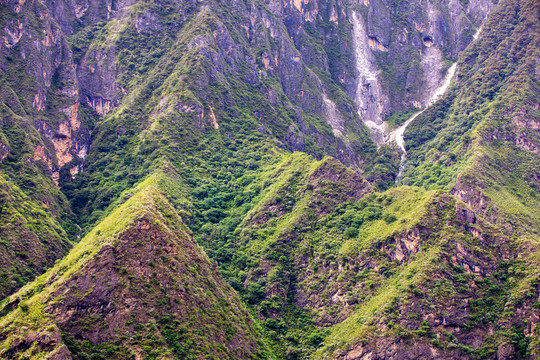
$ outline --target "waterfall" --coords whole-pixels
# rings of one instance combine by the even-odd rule
[[[357,111],[365,125],[370,129],[370,134],[378,148],[383,144],[394,141],[402,151],[399,171],[396,181],[397,183],[403,172],[406,159],[406,152],[404,138],[404,133],[408,125],[434,103],[443,97],[450,85],[458,64],[453,63],[448,70],[442,82],[432,93],[423,109],[417,112],[408,119],[399,127],[387,135],[387,124],[383,121],[385,106],[387,99],[378,80],[378,71],[370,49],[363,19],[354,10],[351,17],[353,28],[353,43],[355,59],[355,67],[358,79],[355,96],[355,101],[358,107]],[[332,113],[332,105],[325,99],[327,112]],[[333,132],[339,134],[340,130],[337,124],[332,124]],[[473,36],[474,40],[478,38],[482,28],[480,27]]]
[[[441,98],[443,97],[447,90],[455,73],[457,66],[455,62],[448,70],[446,75],[441,86],[437,88],[431,97],[429,101],[428,106],[432,105],[433,104]]]
[[[483,26],[480,26],[482,27],[478,28],[473,36],[474,41],[475,40],[478,39],[479,36],[482,30]]]
[[[426,107],[420,111],[417,112],[413,115],[403,124],[388,135],[387,142],[394,141],[402,151],[398,175],[396,178],[396,183],[398,182],[404,171],[404,164],[406,160],[406,152],[404,138],[404,134],[405,130],[410,123],[430,106],[443,97],[450,85],[457,68],[457,64],[455,62],[448,70],[442,84],[434,92],[430,98]],[[473,40],[477,40],[483,28],[479,27],[473,36]]]
[[[343,119],[340,117],[336,108],[336,104],[328,98],[326,92],[323,92],[322,96],[325,105],[325,109],[327,121],[331,127],[333,132],[334,136],[338,137],[339,136],[343,136],[344,130]]]

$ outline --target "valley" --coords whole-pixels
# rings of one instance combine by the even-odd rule
[[[390,0],[220,1],[135,0],[7,0],[0,3],[0,359],[295,359],[373,360],[378,359],[537,359],[540,354],[540,5],[537,0],[399,1]]]

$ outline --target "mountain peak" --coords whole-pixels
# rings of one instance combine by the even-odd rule
[[[17,354],[33,357],[43,352],[50,353],[52,358],[81,358],[95,352],[119,359],[135,356],[185,357],[214,356],[221,358],[256,358],[265,352],[265,346],[256,340],[259,336],[249,315],[232,289],[220,276],[215,263],[208,259],[201,248],[194,242],[191,234],[158,190],[150,185],[139,192],[103,221],[111,227],[102,226],[81,240],[64,261],[60,262],[40,279],[48,286],[42,291],[39,286],[28,290],[18,308],[6,316],[3,322],[4,349],[1,357],[12,358]],[[49,329],[44,334],[33,332],[36,326]],[[13,303],[22,300],[15,295],[8,300]]]

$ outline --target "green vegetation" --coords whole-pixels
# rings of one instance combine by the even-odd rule
[[[14,184],[0,176],[0,245],[1,249],[0,256],[0,263],[2,267],[0,274],[0,297],[4,297],[34,278],[37,274],[42,273],[43,269],[53,265],[57,257],[66,253],[71,244],[68,240],[66,233],[54,217],[50,213],[47,205],[34,200]]]
[[[163,175],[156,175],[147,179],[134,190],[133,196],[106,218],[49,271],[3,302],[3,309],[17,307],[2,319],[2,334],[7,336],[0,351],[5,355],[18,339],[26,339],[34,330],[54,337],[60,325],[64,332],[62,338],[77,358],[106,356],[112,358],[132,357],[139,345],[150,358],[171,354],[183,358],[196,358],[200,354],[218,358],[267,358],[268,354],[264,344],[257,339],[258,335],[248,314],[233,291],[212,268],[212,263],[192,240],[191,234],[157,188]],[[75,304],[74,312],[86,298],[90,307],[95,293],[102,291],[104,286],[112,292],[109,302],[116,303],[124,297],[135,296],[131,314],[116,315],[127,319],[125,326],[117,325],[115,335],[109,337],[110,343],[104,342],[97,344],[80,340],[80,335],[97,330],[107,331],[110,319],[103,314],[89,314],[85,312],[68,320],[51,310],[50,306],[58,309]],[[119,270],[100,265],[105,253],[111,246],[121,254],[132,252],[128,259],[117,258]],[[19,350],[30,358],[40,358],[40,348],[35,346]],[[140,272],[139,261],[148,261],[153,273],[149,278]],[[86,290],[76,283],[85,277],[95,282]],[[230,349],[215,343],[223,337],[236,345]],[[126,280],[118,282],[111,281],[111,271]],[[148,304],[153,304],[157,311],[146,312]],[[159,260],[147,255],[162,254]],[[176,315],[178,309],[189,317]],[[156,249],[154,253],[147,253],[152,248]],[[150,228],[147,236],[141,235]],[[181,250],[171,254],[171,249]],[[55,347],[63,346],[61,341]]]
[[[356,113],[347,81],[355,75],[350,63],[349,22],[329,20],[333,4],[318,4],[316,20],[304,22],[294,33],[260,2],[239,3],[242,12],[225,5],[166,1],[139,2],[108,17],[83,18],[66,39],[51,18],[49,31],[58,31],[63,58],[52,65],[45,109],[38,111],[33,103],[38,88],[49,81],[27,71],[32,61],[18,57],[28,37],[7,53],[0,81],[0,299],[0,357],[39,359],[68,350],[75,359],[175,358],[184,359],[217,358],[302,359],[347,357],[349,351],[374,351],[381,344],[400,352],[411,348],[431,355],[433,349],[450,357],[492,358],[502,348],[526,359],[539,355],[538,317],[540,221],[538,143],[538,81],[534,64],[538,55],[538,4],[531,0],[503,0],[486,23],[481,38],[460,55],[457,79],[447,96],[420,115],[407,130],[407,164],[401,186],[394,186],[400,159],[396,149],[385,145],[377,150]],[[69,96],[74,64],[85,71],[84,91],[104,90],[98,94],[114,106],[102,117],[88,103],[78,109],[79,132],[60,133],[69,119],[64,106],[86,101],[85,94]],[[376,56],[394,100],[403,94],[409,70],[420,66],[416,52],[395,59],[382,50]],[[46,6],[25,4],[16,19],[28,18],[33,36],[44,41],[45,22],[36,15]],[[90,144],[85,160],[74,155],[61,169],[59,145],[69,138],[71,149]],[[390,2],[392,22],[417,35],[412,21],[401,12],[402,0]],[[411,113],[397,111],[386,120],[398,127]],[[329,120],[322,93],[336,104],[335,118]],[[113,71],[95,75],[105,83],[96,85],[91,66]],[[7,6],[0,6],[0,23],[6,27]],[[314,10],[312,2],[303,4],[305,12]]]
[[[401,125],[414,114],[417,110],[412,110],[410,111],[396,112],[385,118],[385,121],[390,129],[393,129],[398,127]]]

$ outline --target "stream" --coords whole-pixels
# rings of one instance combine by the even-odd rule
[[[353,44],[355,55],[355,67],[358,73],[358,82],[355,95],[355,101],[357,105],[357,111],[365,125],[369,128],[371,137],[378,147],[386,143],[395,142],[402,152],[396,184],[403,174],[406,160],[406,151],[404,137],[404,133],[408,125],[413,121],[430,106],[444,96],[451,83],[453,77],[456,71],[457,63],[452,64],[448,69],[441,84],[435,89],[426,103],[399,127],[388,133],[387,124],[384,120],[383,110],[387,105],[388,100],[385,96],[378,79],[379,71],[375,64],[376,60],[371,52],[367,39],[367,35],[362,15],[353,11],[351,19],[353,27]],[[335,119],[335,105],[324,96],[329,119]],[[331,125],[335,135],[342,133],[343,125],[338,121],[331,121]],[[479,27],[473,36],[473,42],[477,40],[483,27]]]
[[[402,175],[404,170],[404,166],[406,159],[406,151],[405,147],[404,134],[405,130],[409,124],[413,121],[421,114],[430,106],[441,98],[446,92],[451,83],[451,81],[455,73],[457,65],[455,62],[448,70],[443,82],[441,86],[437,88],[429,100],[427,106],[421,110],[417,112],[408,119],[400,126],[391,132],[388,136],[386,142],[394,141],[402,151],[398,175],[397,174],[396,180],[396,184]]]
[[[404,166],[406,159],[406,153],[404,137],[404,133],[407,126],[421,114],[430,106],[443,97],[451,83],[453,77],[456,71],[457,63],[454,63],[447,71],[442,85],[437,88],[429,100],[427,106],[415,113],[400,126],[392,131],[386,138],[386,143],[394,141],[402,151],[398,175],[397,175],[396,179],[397,184],[404,171]],[[482,26],[477,30],[473,36],[473,41],[477,40],[482,30]]]

